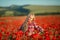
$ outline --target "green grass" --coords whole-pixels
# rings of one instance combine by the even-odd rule
[[[21,8],[20,8],[21,6],[16,6],[16,7],[15,6],[11,8],[11,7],[0,7],[0,18],[1,16],[24,16],[24,15],[28,15],[29,13],[33,13],[37,15],[60,15],[60,6],[40,6],[40,5],[28,5],[28,6],[22,6],[22,8],[23,10],[21,11]],[[29,13],[28,13],[29,10]],[[26,9],[26,10],[25,10]],[[27,9],[28,9],[28,10]],[[24,11],[25,10],[25,11]],[[26,10],[27,10],[27,11]]]
[[[41,6],[35,5],[32,5],[24,7],[24,8],[31,10],[31,12],[36,13],[46,13],[49,12],[47,13],[52,12],[60,12],[60,6]]]

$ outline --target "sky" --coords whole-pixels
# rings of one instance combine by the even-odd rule
[[[56,5],[60,6],[60,0],[0,0],[0,6],[4,6],[17,5],[24,5],[28,4],[33,5]]]

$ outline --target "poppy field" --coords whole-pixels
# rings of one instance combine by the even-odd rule
[[[28,32],[24,33],[24,32],[21,31],[23,30],[19,30],[21,26],[24,22],[25,21],[27,16],[23,16],[11,17],[0,17],[0,40],[60,40],[60,15],[45,15],[41,16],[36,16],[35,19],[35,23],[43,28],[44,30],[42,33],[41,31],[39,35],[37,31],[37,33],[30,36],[31,37],[27,36]],[[25,34],[25,35],[24,36],[24,34]]]

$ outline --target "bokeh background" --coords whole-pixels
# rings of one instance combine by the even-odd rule
[[[60,0],[0,0],[0,40],[30,40],[31,38],[28,37],[29,36],[22,37],[23,33],[23,32],[19,30],[21,26],[22,28],[23,25],[27,25],[26,22],[27,24],[26,20],[28,15],[34,13],[35,17],[35,20],[34,21],[36,24],[37,25],[43,28],[44,30],[44,31],[42,34],[41,31],[39,36],[37,32],[35,32],[37,33],[31,36],[32,38],[32,39],[33,40],[60,40]],[[28,34],[27,32],[26,36]]]

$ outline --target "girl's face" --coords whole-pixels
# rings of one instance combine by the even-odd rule
[[[32,22],[34,19],[34,15],[30,15],[29,20],[28,18],[28,22]]]

